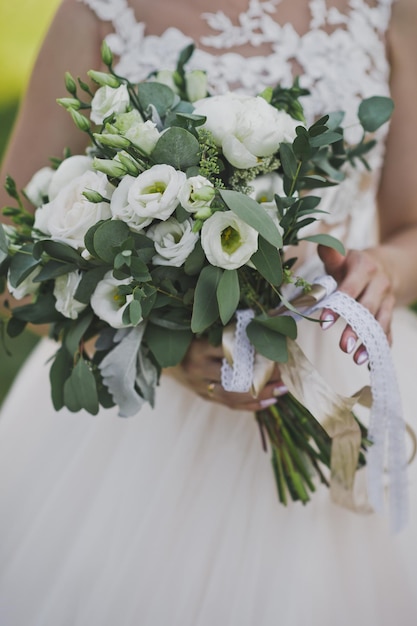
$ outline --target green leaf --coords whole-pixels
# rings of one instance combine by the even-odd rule
[[[190,330],[172,330],[158,326],[149,323],[146,328],[145,339],[148,346],[161,368],[174,366],[181,362],[191,342],[193,335]]]
[[[264,208],[256,201],[242,193],[230,190],[220,190],[220,194],[228,208],[232,211],[241,219],[246,223],[253,228],[271,244],[277,248],[282,247],[282,237],[272,219]]]
[[[364,130],[370,132],[374,132],[381,126],[388,121],[392,114],[394,107],[394,103],[390,98],[381,96],[374,96],[367,99],[363,100],[359,106],[358,113],[359,120]]]
[[[138,96],[140,104],[144,111],[148,110],[149,105],[153,105],[156,109],[159,115],[163,117],[169,109],[173,106],[175,99],[175,94],[168,86],[153,80],[152,82],[141,82],[138,88]]]
[[[43,240],[36,243],[33,249],[33,256],[39,259],[44,252],[46,254],[51,258],[59,261],[77,265],[77,267],[81,267],[85,266],[85,261],[75,249],[67,244],[51,240]]]
[[[339,128],[345,116],[345,112],[343,111],[335,111],[331,113],[330,113],[328,117],[328,121],[326,123],[327,128],[330,130],[334,130],[337,128]]]
[[[297,326],[295,321],[292,317],[284,315],[280,315],[278,316],[259,316],[254,318],[253,322],[271,330],[279,333],[289,337],[294,340],[297,336]]]
[[[97,415],[99,408],[97,389],[95,377],[84,359],[81,356],[73,369],[70,376],[66,381],[64,385],[64,404],[70,411],[75,412],[84,409],[91,414]]]
[[[9,277],[10,283],[12,287],[16,287],[31,274],[40,263],[41,262],[32,256],[32,245],[21,247],[22,252],[18,252],[13,256],[10,264]]]
[[[332,144],[341,140],[343,136],[340,132],[332,131],[327,131],[319,135],[310,138],[310,145],[313,147],[319,147],[328,145]]]
[[[283,142],[280,146],[279,150],[281,163],[285,174],[291,179],[292,179],[296,176],[298,164],[292,148],[290,144]]]
[[[37,275],[34,279],[34,283],[41,282],[61,276],[69,273],[73,271],[77,270],[77,266],[73,264],[69,264],[64,262],[52,260],[45,264],[45,265]]]
[[[184,271],[187,275],[192,276],[198,274],[201,270],[204,264],[205,260],[205,254],[201,245],[200,239],[198,239],[196,244],[194,248],[187,258],[184,265]]]
[[[260,324],[255,320],[251,321],[246,330],[249,339],[259,353],[273,361],[280,362],[286,362],[288,359],[287,344],[285,335],[279,333]]]
[[[193,309],[191,323],[191,328],[194,333],[200,333],[205,330],[218,319],[219,313],[217,301],[217,287],[223,272],[220,268],[209,265],[203,268],[198,279],[195,291]]]
[[[35,303],[17,307],[13,309],[13,316],[18,319],[24,321],[36,324],[42,324],[57,321],[62,321],[64,318],[55,308],[56,301],[51,292],[40,296]]]
[[[151,280],[151,276],[149,272],[148,268],[144,262],[140,258],[136,257],[132,257],[130,267],[131,273],[133,278],[139,282],[146,282]]]
[[[129,228],[126,223],[120,220],[108,220],[101,224],[94,233],[93,238],[93,246],[98,257],[108,263],[112,263],[117,253],[116,249],[120,247],[126,240],[129,236],[130,232]]]
[[[61,347],[57,352],[50,368],[49,375],[51,386],[51,394],[53,405],[56,411],[60,410],[64,405],[64,384],[71,374],[72,364],[72,358],[65,348]]]
[[[27,322],[12,317],[8,319],[7,326],[7,335],[12,338],[14,338],[20,335],[24,330],[27,324]]]
[[[73,321],[68,330],[64,335],[63,343],[67,349],[70,355],[74,354],[78,351],[80,342],[91,323],[93,319],[93,314],[90,310],[84,314],[79,316],[78,319]]]
[[[3,226],[0,223],[0,265],[8,256],[8,245],[6,236],[4,230]]]
[[[199,152],[200,148],[199,143],[195,136],[183,128],[177,127],[172,127],[165,131],[160,137],[152,153],[152,159],[157,163],[168,164],[180,170],[184,170],[188,167],[199,164]]]
[[[283,279],[282,264],[281,257],[279,251],[267,241],[263,237],[259,237],[258,244],[258,250],[251,258],[251,260],[261,275],[270,283],[277,286],[281,285]]]
[[[216,292],[219,311],[221,320],[224,326],[226,325],[234,314],[239,304],[240,296],[240,290],[238,274],[237,270],[225,270],[219,281]]]
[[[346,253],[345,249],[341,241],[334,237],[330,235],[326,234],[318,234],[316,235],[309,236],[301,238],[300,237],[300,241],[304,240],[309,241],[316,243],[335,249],[343,255],[347,254]]]
[[[98,283],[102,280],[108,269],[107,267],[96,267],[84,273],[73,297],[78,301],[85,304],[89,304],[91,296],[95,289]]]

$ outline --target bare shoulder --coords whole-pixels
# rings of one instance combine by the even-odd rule
[[[417,25],[417,0],[396,0],[393,5],[391,22],[388,35],[391,51],[394,55],[402,50],[407,49],[413,51],[417,54],[417,37],[416,33]]]

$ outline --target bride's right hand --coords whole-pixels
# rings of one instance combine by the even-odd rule
[[[168,368],[165,372],[172,376],[179,382],[206,400],[225,405],[232,409],[250,411],[260,411],[277,402],[278,397],[286,393],[287,389],[281,380],[278,366],[275,367],[270,379],[256,399],[249,392],[243,393],[226,392],[221,385],[221,365],[223,357],[222,347],[214,347],[206,339],[194,339],[182,363],[174,368]]]

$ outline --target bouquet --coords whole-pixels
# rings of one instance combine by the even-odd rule
[[[161,371],[181,362],[194,336],[204,336],[217,346],[240,310],[252,311],[245,331],[256,354],[270,362],[285,363],[288,358],[288,342],[296,340],[297,326],[292,312],[300,312],[284,297],[283,286],[293,282],[306,294],[312,287],[294,272],[295,257],[288,258],[287,250],[305,239],[344,251],[340,241],[326,234],[303,236],[302,229],[320,218],[319,199],[311,190],[339,184],[345,177],[345,165],[362,161],[376,142],[367,136],[390,118],[393,103],[387,98],[375,97],[362,101],[357,115],[364,135],[357,145],[347,145],[342,126],[343,112],[329,112],[307,128],[299,98],[309,97],[296,80],[291,88],[271,87],[253,98],[232,93],[209,97],[204,72],[186,72],[193,45],[182,51],[175,72],[158,72],[136,85],[114,71],[112,54],[105,43],[101,53],[108,72],[88,72],[97,88],[66,74],[67,97],[58,101],[70,114],[78,128],[88,134],[89,146],[84,155],[65,155],[35,174],[23,193],[35,207],[34,215],[28,212],[12,178],[5,184],[14,204],[3,211],[15,224],[0,229],[0,274],[16,299],[31,294],[33,301],[13,309],[6,326],[9,337],[19,335],[27,323],[50,324],[50,335],[60,343],[50,368],[53,407],[96,414],[100,407],[118,405],[120,416],[136,415],[144,402],[153,403]],[[331,463],[331,438],[309,411],[289,393],[275,405],[256,414],[265,446],[271,451],[280,500],[308,500],[314,488],[314,474],[327,483],[324,468]],[[364,464],[366,430],[361,426],[362,450],[354,465]],[[84,348],[91,338],[97,338],[93,357]]]

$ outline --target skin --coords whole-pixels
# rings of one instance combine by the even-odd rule
[[[392,70],[390,82],[395,108],[387,141],[387,148],[378,196],[380,245],[364,250],[349,250],[345,257],[333,250],[320,246],[318,251],[327,272],[337,280],[339,288],[367,307],[381,324],[390,341],[393,309],[396,304],[408,304],[417,299],[417,181],[415,169],[417,161],[417,77],[417,39],[414,32],[417,19],[417,3],[413,0],[398,0],[394,5],[387,41]],[[84,135],[76,130],[69,115],[55,103],[56,98],[66,95],[63,80],[65,70],[84,79],[89,68],[100,69],[99,45],[110,28],[99,22],[89,9],[75,0],[63,0],[39,55],[0,174],[1,181],[7,173],[14,177],[19,188],[23,187],[36,170],[48,163],[49,156],[61,156],[64,145],[79,154],[85,147]],[[220,386],[221,349],[212,347],[205,340],[195,340],[181,366],[169,371],[180,382],[208,400],[234,408],[255,411],[272,402],[284,391],[277,367],[270,381],[256,400],[249,394],[226,393]],[[151,3],[133,0],[131,4],[138,18],[147,24],[147,32],[158,35],[170,26],[176,26],[195,39],[209,32],[207,24],[200,19],[201,12],[224,10],[224,2],[199,0],[190,3],[186,0],[155,0]],[[283,0],[280,6],[280,19],[291,21],[299,33],[307,32],[309,17],[306,2]],[[352,353],[356,363],[366,362],[366,353],[350,327],[346,327],[340,338],[341,350]],[[247,7],[247,0],[229,0],[227,13],[232,19]],[[330,310],[324,310],[321,315],[323,329],[327,327],[337,318]],[[0,207],[8,203],[8,196],[0,190]],[[346,0],[337,0],[333,3],[342,10],[346,5]],[[236,52],[251,55],[251,48],[236,48]],[[260,46],[256,54],[268,53],[268,47]]]

